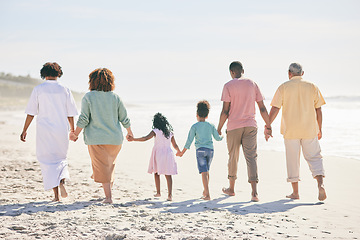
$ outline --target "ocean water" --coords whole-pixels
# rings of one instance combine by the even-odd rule
[[[333,97],[325,99],[327,104],[322,107],[323,117],[323,137],[320,141],[323,156],[337,156],[356,159],[360,161],[360,97]],[[174,129],[174,134],[181,149],[186,140],[188,132],[192,124],[196,122],[196,104],[200,99],[195,100],[181,101],[158,101],[136,102],[127,103],[128,113],[131,119],[133,132],[137,136],[142,136],[147,134],[151,131],[152,123],[152,118],[155,113],[160,112],[166,116]],[[282,134],[280,134],[280,129],[281,111],[273,124],[273,137],[267,143],[263,136],[263,129],[264,123],[257,109],[256,119],[259,127],[258,140],[258,149],[263,150],[278,151],[285,152]],[[208,121],[212,123],[217,127],[220,113],[222,106],[222,102],[218,99],[208,100],[211,105]],[[266,100],[265,104],[270,112],[270,100]],[[222,130],[224,135],[226,125]]]
[[[355,159],[360,161],[360,97],[334,97],[325,99],[327,104],[322,107],[323,115],[323,137],[320,141],[323,156],[337,156]],[[137,101],[130,102],[125,100],[125,104],[130,118],[133,132],[136,137],[147,135],[152,130],[152,119],[155,113],[160,112],[166,116],[174,129],[174,135],[181,149],[186,141],[188,132],[192,124],[196,123],[196,105],[198,101],[203,99],[195,99],[197,100],[177,101]],[[283,138],[280,132],[280,112],[272,126],[273,130],[273,138],[266,142],[263,135],[263,129],[264,123],[257,109],[256,119],[259,127],[258,138],[258,149],[285,152]],[[222,102],[218,99],[207,99],[211,105],[208,121],[212,123],[217,127],[220,113],[222,106]],[[1,118],[10,119],[4,124],[16,124],[22,127],[25,117],[24,111],[14,111],[12,112],[1,112],[0,114],[6,116]],[[265,105],[270,111],[270,100],[266,100]],[[224,135],[226,125],[222,130]],[[78,106],[79,111],[81,106]]]

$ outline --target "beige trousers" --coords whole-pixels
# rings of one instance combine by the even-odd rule
[[[323,160],[321,154],[321,150],[319,142],[317,138],[311,139],[284,139],[286,152],[286,160],[288,177],[287,180],[289,182],[296,182],[300,181],[300,176],[299,172],[300,166],[300,152],[302,147],[303,156],[306,160],[308,164],[313,177],[320,175],[324,176]]]
[[[240,146],[242,146],[247,165],[248,179],[249,182],[258,182],[257,161],[257,127],[243,127],[245,128],[240,128],[229,131],[227,131],[227,144],[229,156],[228,167],[228,178],[232,178],[237,179],[237,172],[239,157],[240,150]]]

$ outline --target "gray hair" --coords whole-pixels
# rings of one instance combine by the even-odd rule
[[[298,63],[291,63],[289,67],[289,72],[296,76],[301,76],[303,73],[302,66]]]

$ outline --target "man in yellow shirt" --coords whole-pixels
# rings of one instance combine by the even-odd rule
[[[302,67],[299,63],[292,63],[289,67],[288,75],[290,80],[280,85],[275,94],[271,103],[272,108],[269,115],[270,123],[275,119],[282,106],[281,133],[284,137],[288,177],[287,181],[292,183],[293,192],[286,197],[293,199],[299,199],[298,182],[300,179],[299,175],[300,159],[300,148],[308,164],[313,176],[318,181],[319,194],[318,198],[321,202],[326,199],[326,194],[323,183],[324,172],[323,163],[319,141],[322,136],[322,114],[321,107],[325,102],[318,88],[312,83],[305,81],[302,77],[304,73]]]

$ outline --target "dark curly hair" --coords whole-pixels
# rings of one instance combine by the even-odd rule
[[[41,78],[44,79],[47,77],[58,77],[60,78],[63,74],[61,67],[58,63],[54,62],[49,62],[45,63],[40,71]]]
[[[89,90],[94,90],[108,92],[108,91],[112,91],[115,89],[115,85],[114,81],[115,79],[113,74],[109,69],[105,68],[99,68],[92,71],[89,75]]]
[[[161,130],[166,138],[169,138],[170,136],[170,134],[173,130],[172,126],[170,124],[165,116],[164,117],[161,113],[157,113],[154,115],[153,122],[153,129],[157,129]]]
[[[206,118],[208,116],[210,108],[210,105],[208,101],[204,100],[197,103],[197,113],[199,117]]]

